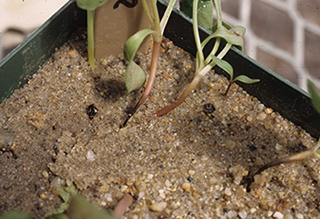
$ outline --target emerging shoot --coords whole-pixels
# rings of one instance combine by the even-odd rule
[[[242,50],[243,44],[243,36],[246,28],[239,26],[232,27],[222,21],[220,0],[193,1],[187,0],[183,0],[179,3],[182,7],[181,9],[186,11],[187,14],[190,13],[187,6],[192,3],[192,9],[193,29],[196,47],[197,47],[196,64],[196,70],[194,79],[176,101],[155,113],[155,117],[160,117],[174,109],[180,105],[196,87],[205,75],[216,65],[228,72],[230,76],[233,76],[233,70],[230,64],[222,60],[222,59],[230,49],[233,44]],[[213,33],[209,36],[201,43],[198,28],[198,21],[201,18],[204,26],[208,26],[208,21],[213,20],[213,14],[212,12],[213,4],[216,11],[217,22],[211,29]],[[215,43],[209,55],[205,58],[203,53],[203,49],[212,38],[216,39]],[[257,79],[253,80],[248,78],[240,77],[240,76],[234,79],[247,83],[249,82],[253,83],[258,81]],[[223,49],[219,53],[218,51],[221,41],[225,39],[226,43]]]
[[[220,62],[222,63],[217,64],[219,67],[229,74],[230,78],[229,83],[225,92],[223,95],[227,95],[229,91],[232,84],[236,81],[239,81],[248,84],[256,83],[260,81],[259,79],[252,79],[244,75],[240,75],[235,78],[233,78],[233,69],[231,65],[227,62],[223,60],[218,59],[217,57],[213,56],[212,58],[216,63]]]

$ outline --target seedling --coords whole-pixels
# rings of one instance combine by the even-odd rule
[[[228,93],[232,84],[236,81],[242,82],[248,84],[256,83],[260,81],[259,79],[252,79],[244,75],[240,75],[235,78],[233,78],[233,69],[231,65],[227,62],[223,60],[221,60],[215,57],[213,57],[215,62],[226,62],[224,63],[220,63],[218,66],[223,69],[223,70],[229,74],[230,78],[229,83],[225,92],[226,93],[222,94],[226,96]]]
[[[232,66],[222,59],[230,49],[232,45],[234,45],[242,50],[243,44],[243,36],[246,28],[239,26],[232,27],[222,21],[221,12],[221,5],[219,0],[196,1],[182,0],[179,5],[183,5],[183,9],[187,5],[192,3],[192,8],[193,28],[195,41],[197,49],[196,62],[196,70],[194,79],[176,101],[155,113],[155,117],[159,117],[171,111],[180,105],[196,87],[205,75],[216,65],[217,65],[228,73],[231,77],[231,85],[236,80],[248,83],[248,82],[253,83],[259,81],[256,79],[252,79],[245,77],[239,76],[233,80],[233,71]],[[198,18],[202,18],[205,17],[208,21],[213,20],[213,14],[212,12],[213,4],[216,12],[217,22],[211,29],[213,33],[209,36],[201,43],[198,28]],[[216,39],[215,43],[209,55],[205,59],[203,52],[204,47],[214,38]],[[221,40],[225,40],[226,44],[222,50],[218,53]],[[208,22],[203,25],[208,26]],[[202,5],[205,3],[205,7]]]
[[[102,5],[108,1],[109,0],[76,0],[78,7],[82,9],[87,10],[87,31],[88,51],[88,61],[90,65],[93,69],[95,68],[94,51],[94,12],[96,8]]]
[[[281,158],[277,159],[266,164],[260,168],[255,172],[254,173],[249,175],[248,186],[248,190],[250,185],[253,181],[253,177],[258,174],[271,167],[276,166],[282,164],[298,161],[303,160],[309,158],[315,158],[320,159],[320,139],[319,139],[316,145],[312,148],[308,150],[295,154]],[[318,95],[314,86],[310,80],[307,80],[307,84],[309,92],[311,96],[312,102],[315,109],[319,114],[320,112],[320,96]]]
[[[127,122],[137,110],[145,101],[148,97],[152,89],[156,75],[157,66],[160,53],[160,49],[163,35],[166,25],[170,16],[176,0],[170,0],[163,17],[161,21],[160,20],[157,7],[157,0],[150,0],[151,7],[147,4],[147,0],[141,0],[144,10],[151,25],[151,29],[144,29],[139,31],[129,38],[125,44],[123,52],[125,60],[128,61],[128,66],[125,73],[125,78],[124,78],[127,90],[127,94],[139,88],[145,83],[146,77],[144,72],[133,60],[136,53],[141,44],[146,37],[150,35],[153,37],[153,47],[151,64],[149,78],[144,92],[138,103],[134,107],[124,122],[120,127],[120,128],[125,126]]]

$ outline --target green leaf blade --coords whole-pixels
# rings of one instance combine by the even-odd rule
[[[73,196],[70,203],[69,208],[67,211],[67,215],[71,218],[91,219],[93,218],[96,219],[117,219],[111,213],[104,211],[102,211],[82,197],[78,195],[74,196]]]
[[[124,46],[123,52],[125,60],[126,60],[129,62],[131,62],[140,46],[144,39],[150,34],[154,34],[158,33],[153,30],[149,29],[144,29],[139,31],[130,37],[126,42]]]
[[[215,38],[219,37],[223,39],[229,43],[236,46],[237,47],[242,51],[243,50],[244,40],[244,35],[246,30],[244,27],[240,26],[235,26],[228,29],[228,25],[223,23],[223,26],[215,31],[214,33],[209,36],[203,41],[202,46],[204,47],[207,42],[213,38]],[[216,28],[217,27],[216,25],[212,28]]]
[[[244,75],[239,75],[241,76],[237,76],[234,80],[235,81],[239,81],[247,84],[251,84],[256,83],[260,81],[260,79],[252,79]]]
[[[319,114],[320,112],[320,97],[317,92],[315,87],[312,82],[308,79],[307,82],[308,90],[311,96],[312,102],[314,107]]]
[[[1,219],[33,219],[34,217],[26,213],[21,212],[17,211],[13,210],[15,211],[10,211],[2,215],[1,214]]]
[[[232,81],[233,78],[233,70],[232,66],[227,62],[228,61],[222,60],[213,55],[211,55],[212,60],[216,63],[216,65],[220,67],[223,70],[229,74],[231,78]]]
[[[77,0],[76,2],[78,7],[82,9],[90,11],[94,10],[98,7],[102,5],[108,1],[109,0]]]
[[[212,0],[202,0],[200,1],[199,1],[197,17],[198,15],[198,23],[208,29],[209,29],[212,27],[213,17],[213,4]]]
[[[213,15],[213,4],[212,0],[198,0],[198,12],[197,10],[198,23],[203,26],[209,29],[212,27]],[[180,11],[181,11],[185,14],[191,18],[192,18],[192,8],[193,0],[180,0],[179,3]]]
[[[146,76],[144,72],[135,62],[131,61],[128,66],[126,70],[124,80],[126,85],[127,91],[127,93],[129,93],[133,91],[142,87],[145,82],[146,78]]]

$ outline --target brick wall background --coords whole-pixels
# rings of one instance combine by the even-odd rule
[[[320,90],[320,0],[221,0],[222,8],[223,12],[222,16],[224,21],[233,25],[241,25],[246,27],[247,31],[245,35],[245,53],[285,78],[306,90],[306,79],[310,78]]]

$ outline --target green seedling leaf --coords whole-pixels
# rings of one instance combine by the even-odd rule
[[[213,55],[211,55],[212,59],[216,64],[218,66],[230,75],[230,80],[234,79],[233,78],[233,70],[232,66],[227,62],[228,61],[222,60]]]
[[[213,17],[213,4],[212,0],[200,0],[198,6],[198,15],[197,13],[198,19],[198,23],[203,26],[209,29],[212,27]]]
[[[69,208],[67,211],[67,215],[71,218],[84,219],[117,219],[111,213],[104,211],[100,210],[92,204],[87,201],[82,197],[78,195],[74,196],[73,196],[70,203]]]
[[[260,79],[252,79],[244,75],[239,75],[241,76],[237,76],[234,80],[234,81],[238,81],[248,84],[256,83],[260,81]]]
[[[198,0],[198,12],[197,10],[198,23],[203,26],[209,29],[212,27],[213,15],[213,4],[212,0]],[[191,18],[192,16],[192,8],[193,0],[180,0],[179,5],[180,3],[180,10],[185,14]]]
[[[125,73],[125,77],[124,78],[127,90],[127,93],[129,93],[133,91],[134,90],[138,89],[143,86],[144,83],[146,79],[146,76],[144,72],[135,62],[131,61],[128,66]]]
[[[2,219],[33,219],[33,217],[31,215],[24,213],[16,211],[10,211],[4,214],[0,217]]]
[[[56,189],[60,197],[62,198],[64,202],[68,202],[70,199],[72,195],[76,195],[78,192],[78,191],[74,184],[70,185],[72,186],[64,186],[57,188]]]
[[[313,83],[308,79],[307,82],[308,90],[311,96],[312,102],[314,107],[319,114],[320,112],[320,97],[317,92]]]
[[[109,0],[78,0],[76,1],[79,8],[86,10],[94,10],[98,7],[102,5],[108,1]]]
[[[229,29],[223,25],[222,27],[216,30],[216,32],[215,32],[206,38],[202,43],[202,45],[203,49],[205,45],[213,38],[218,37],[222,38],[228,42],[229,43],[236,46],[237,47],[241,50],[243,50],[244,39],[244,35],[246,30],[244,27],[240,26],[236,26],[232,27]]]
[[[68,219],[68,217],[63,213],[68,209],[69,205],[69,202],[72,196],[76,195],[79,192],[73,183],[71,186],[64,186],[57,188],[56,189],[59,195],[62,199],[65,202],[61,204],[60,205],[58,208],[53,210],[46,214],[45,219]]]
[[[125,43],[123,52],[125,60],[126,60],[129,62],[131,62],[135,55],[138,49],[145,38],[150,34],[157,34],[157,32],[153,30],[149,29],[144,29],[139,31],[130,37]]]

